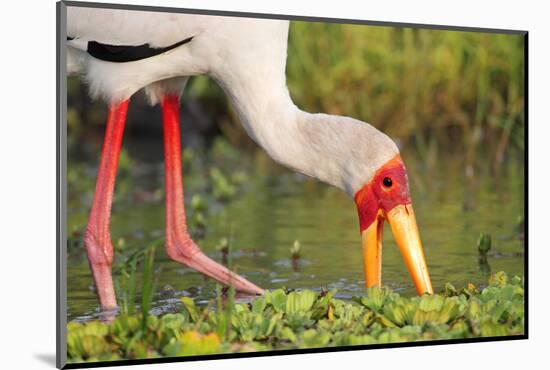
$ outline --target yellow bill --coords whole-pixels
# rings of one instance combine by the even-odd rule
[[[362,233],[363,262],[365,277],[365,283],[367,287],[380,286],[381,282],[382,250],[382,235],[384,218],[388,221],[406,265],[416,288],[417,293],[421,295],[425,293],[433,294],[433,290],[419,235],[415,215],[411,204],[406,205],[398,205],[386,213],[380,210],[375,220]]]

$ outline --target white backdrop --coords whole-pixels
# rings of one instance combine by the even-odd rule
[[[51,0],[14,1],[3,3],[1,27],[2,32],[1,75],[2,112],[0,122],[3,128],[0,138],[0,255],[1,299],[0,334],[1,368],[54,368],[55,359],[55,73],[55,2]],[[529,175],[530,297],[529,323],[531,340],[378,350],[154,365],[159,369],[279,369],[283,367],[319,369],[366,368],[407,366],[412,368],[441,369],[485,368],[490,369],[516,369],[523,365],[535,368],[548,348],[549,325],[546,313],[550,310],[547,287],[550,242],[544,238],[548,216],[544,212],[549,209],[550,157],[545,151],[550,133],[548,118],[550,47],[548,12],[541,1],[429,1],[390,1],[376,2],[341,0],[322,3],[318,1],[282,0],[263,2],[248,0],[188,0],[131,0],[112,2],[121,3],[345,18],[495,28],[529,29],[529,140],[530,171]]]

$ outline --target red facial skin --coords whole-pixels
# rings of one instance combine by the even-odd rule
[[[387,213],[398,205],[406,205],[411,203],[411,199],[409,189],[406,169],[399,154],[381,167],[375,174],[372,180],[357,192],[354,199],[357,207],[360,224],[360,231],[367,229],[376,218],[380,209]],[[392,185],[389,187],[385,186],[383,182],[386,177],[392,179]]]

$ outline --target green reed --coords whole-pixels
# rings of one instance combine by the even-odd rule
[[[351,116],[369,122],[404,144],[411,143],[417,145],[422,156],[435,155],[444,146],[459,153],[465,152],[466,158],[473,157],[482,144],[492,158],[500,162],[511,148],[523,151],[524,133],[524,41],[522,36],[470,32],[298,22],[293,22],[290,30],[287,72],[289,88],[296,103],[304,109]]]
[[[116,291],[119,298],[119,313],[126,316],[133,315],[136,311],[138,280],[138,265],[142,264],[141,283],[140,287],[141,299],[142,327],[146,327],[148,314],[152,306],[154,295],[154,284],[155,280],[154,263],[154,255],[159,241],[153,243],[145,249],[141,249],[135,252],[128,257],[125,262],[115,267],[115,271],[119,273],[114,282]]]

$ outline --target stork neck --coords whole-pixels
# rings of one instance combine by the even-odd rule
[[[241,80],[234,83],[219,82],[230,98],[244,128],[249,136],[268,153],[270,157],[280,164],[310,176],[325,180],[319,173],[319,163],[326,163],[326,158],[318,158],[324,154],[329,155],[329,153],[320,153],[312,150],[318,144],[313,142],[315,138],[306,136],[303,129],[314,116],[301,111],[294,105],[284,84],[275,88],[268,88],[263,84],[241,84]]]
[[[276,81],[252,81],[248,79],[224,79],[218,81],[231,99],[245,129],[251,138],[257,143],[276,161],[285,166],[339,188],[351,196],[371,179],[378,166],[395,156],[398,152],[392,140],[369,124],[347,117],[317,113],[313,114],[302,111],[295,106],[291,99],[283,75]]]

